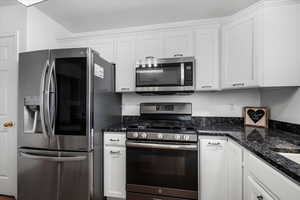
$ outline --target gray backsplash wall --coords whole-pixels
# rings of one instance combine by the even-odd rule
[[[261,105],[269,107],[271,110],[271,119],[274,120],[292,123],[299,124],[300,124],[300,88],[293,87],[287,88],[289,87],[285,88],[274,88],[262,89],[261,92]]]
[[[188,96],[178,95],[154,96],[143,96],[133,93],[127,93],[123,94],[122,115],[139,115],[139,104],[145,102],[191,102],[193,105],[193,116],[203,116],[226,117],[242,117],[242,108],[245,106],[261,106],[260,98],[261,100],[259,89],[248,89],[246,90],[236,90],[213,92],[198,92]]]

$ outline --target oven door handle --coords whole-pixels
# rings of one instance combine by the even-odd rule
[[[198,149],[197,145],[195,144],[161,144],[147,143],[131,142],[127,141],[126,146],[129,147],[139,148],[154,149],[158,149],[175,150],[184,150],[197,151]]]

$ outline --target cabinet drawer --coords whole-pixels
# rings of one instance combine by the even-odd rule
[[[274,194],[275,194],[278,199],[285,200],[298,200],[300,195],[300,186],[297,185],[281,174],[274,169],[263,161],[259,159],[251,153],[247,152],[245,156],[245,164],[247,172],[246,174],[250,175],[254,177],[266,188]]]
[[[125,146],[126,139],[126,135],[125,132],[123,133],[105,133],[104,136],[104,145],[107,146]]]

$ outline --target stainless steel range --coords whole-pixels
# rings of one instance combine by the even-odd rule
[[[198,195],[198,169],[197,171],[198,156],[197,135],[191,120],[192,106],[190,103],[146,103],[141,105],[141,121],[130,125],[127,134],[127,160],[126,164],[127,184],[127,200],[139,200],[141,199],[152,200],[197,199]]]

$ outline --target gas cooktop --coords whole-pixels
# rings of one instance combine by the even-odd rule
[[[148,103],[146,104],[141,104],[141,120],[134,123],[128,125],[128,129],[127,136],[128,139],[141,140],[172,141],[181,142],[197,142],[197,133],[195,127],[192,122],[191,117],[191,104],[185,103]]]

